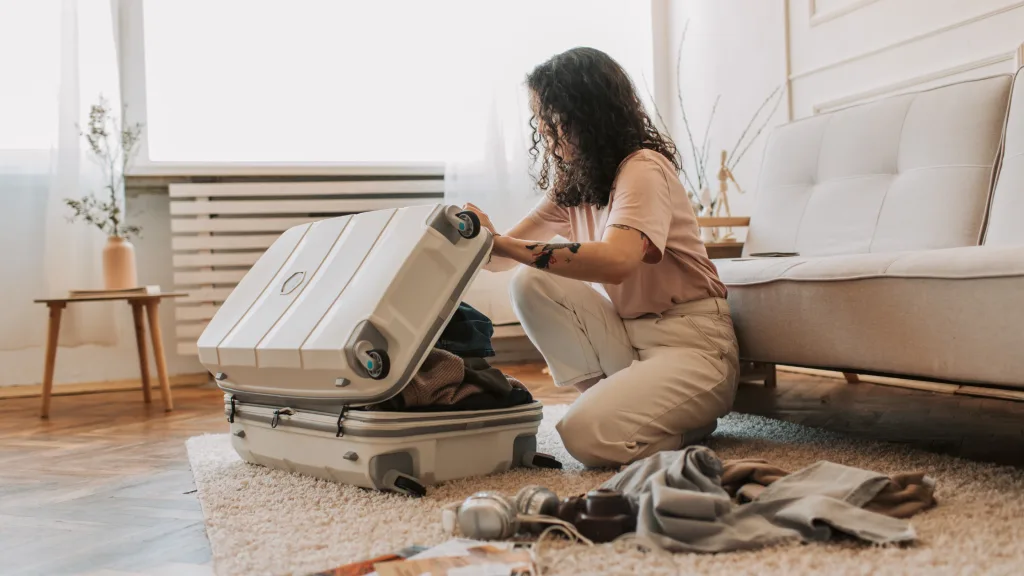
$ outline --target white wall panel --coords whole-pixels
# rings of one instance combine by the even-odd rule
[[[1015,71],[1017,50],[1024,40],[1024,0],[656,0],[657,53],[661,80],[659,102],[676,141],[685,149],[686,141],[674,100],[677,85],[684,89],[690,122],[702,132],[715,97],[723,96],[710,137],[716,149],[721,143],[730,146],[768,91],[778,83],[787,83],[794,119],[899,93],[920,90],[961,80]],[[735,215],[749,214],[755,201],[765,138],[760,139],[735,173],[748,194],[729,196]],[[675,50],[683,26],[690,24],[681,76],[675,74]],[[770,124],[775,125],[790,118],[785,104]]]
[[[919,90],[965,79],[1015,71],[1015,51],[1024,39],[1024,0],[788,0],[789,30],[790,85],[794,116],[798,118],[898,93]]]

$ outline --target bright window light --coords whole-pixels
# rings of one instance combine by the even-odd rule
[[[0,76],[3,80],[0,102],[0,151],[48,151],[57,146],[60,90],[67,90],[66,104],[76,106],[79,124],[87,122],[89,106],[97,102],[101,95],[115,106],[119,100],[117,70],[110,0],[80,0],[62,10],[62,0],[0,0]],[[61,85],[62,66],[65,70],[66,85]],[[62,38],[62,26],[69,34]]]
[[[0,107],[0,150],[48,150],[56,134],[57,126],[58,87],[60,58],[60,3],[55,1],[21,2],[14,0],[0,0],[0,75],[4,80],[2,103]]]
[[[651,51],[649,2],[634,0],[532,0],[499,3],[479,0],[294,0],[289,2],[257,0],[146,0],[144,10],[148,142],[151,162],[276,162],[399,163],[439,162],[478,153],[453,127],[488,104],[485,81],[494,66],[504,67],[521,79],[531,67],[557,52],[581,44],[603,49],[624,64],[638,84],[650,79]],[[500,61],[495,63],[494,38],[509,38]]]

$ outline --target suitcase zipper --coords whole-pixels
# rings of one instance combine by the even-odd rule
[[[415,435],[417,429],[447,429],[454,426],[459,430],[466,430],[496,426],[510,425],[542,419],[541,411],[524,411],[452,421],[446,421],[441,419],[427,420],[419,420],[414,423],[367,422],[352,418],[349,410],[345,407],[336,419],[325,414],[315,414],[298,412],[290,408],[275,409],[263,406],[239,404],[236,410],[244,419],[247,415],[251,418],[268,422],[275,429],[280,422],[282,415],[289,416],[288,420],[292,425],[303,428],[335,431],[335,437],[343,437],[347,434],[355,436],[397,436],[399,432],[408,431],[410,435]]]
[[[290,408],[284,408],[280,409],[274,409],[271,421],[271,428],[275,430],[280,421],[281,414],[284,414],[290,416],[295,414],[295,411]]]
[[[339,414],[337,421],[337,431],[335,437],[339,438],[344,436],[343,425],[343,421],[346,415],[348,410],[348,406],[343,406]]]
[[[473,416],[471,412],[463,411],[441,412],[399,412],[355,410],[348,413],[347,417],[353,421],[368,422],[374,424],[392,424],[433,422],[442,419],[465,421],[478,419],[482,416]],[[474,412],[489,412],[482,417],[495,418],[517,415],[533,411],[538,407],[533,403],[507,408]],[[308,411],[312,414],[317,411]]]

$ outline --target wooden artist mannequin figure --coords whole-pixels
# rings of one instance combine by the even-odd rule
[[[723,215],[721,212],[724,208],[724,216],[731,217],[731,210],[729,206],[728,197],[729,182],[731,181],[736,187],[738,192],[742,194],[743,191],[734,177],[732,172],[727,165],[727,152],[722,149],[721,156],[721,166],[718,173],[718,177],[720,184],[719,196],[714,216],[718,217]],[[726,234],[721,240],[726,241],[730,241],[734,239],[732,228],[727,228]]]

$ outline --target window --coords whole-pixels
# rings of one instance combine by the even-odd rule
[[[257,0],[146,0],[144,7],[146,99],[149,160],[155,162],[271,162],[404,163],[437,162],[479,153],[453,126],[489,103],[487,78],[496,66],[521,78],[534,65],[558,51],[577,45],[589,45],[606,50],[626,66],[638,84],[651,75],[650,3],[637,0],[578,0],[499,2],[472,0],[379,0],[375,1],[299,0],[288,2]]]
[[[77,85],[79,122],[87,120],[88,107],[103,93],[111,102],[117,102],[117,80],[110,6],[107,0],[82,0],[62,12],[61,0],[36,0],[29,2],[14,0],[0,0],[0,73],[4,87],[0,101],[0,151],[49,151],[56,143],[58,126],[59,90],[73,88],[61,85],[62,65],[77,66],[77,71],[73,76]],[[72,62],[62,62],[62,48],[66,58],[74,58]],[[70,34],[62,38],[62,30]]]
[[[51,143],[51,135],[56,132],[57,84],[59,78],[60,22],[60,5],[56,2],[21,3],[18,7],[13,0],[1,0],[0,5],[0,54],[8,55],[19,54],[25,56],[16,58],[6,56],[0,59],[0,70],[6,87],[0,112],[0,150],[21,150],[48,149]]]

